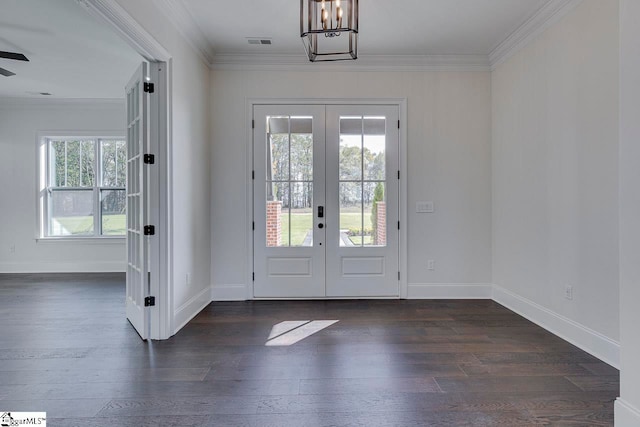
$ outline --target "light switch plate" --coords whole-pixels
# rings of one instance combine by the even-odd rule
[[[420,201],[416,203],[416,212],[419,213],[433,213],[434,211],[434,202],[432,201]]]

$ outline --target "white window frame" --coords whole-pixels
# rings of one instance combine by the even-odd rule
[[[99,131],[95,132],[59,131],[38,131],[37,144],[37,210],[36,241],[41,242],[76,242],[81,241],[87,243],[113,243],[124,244],[126,237],[126,232],[122,235],[101,235],[101,203],[100,194],[101,190],[126,190],[126,182],[124,187],[105,187],[101,186],[102,171],[100,145],[101,140],[127,140],[122,131]],[[49,142],[59,140],[92,140],[96,142],[94,156],[96,163],[94,167],[95,175],[93,187],[73,188],[69,187],[65,190],[72,190],[93,191],[94,201],[93,209],[94,235],[54,236],[49,236],[50,224],[49,193],[50,189],[49,184],[51,177],[50,163]]]

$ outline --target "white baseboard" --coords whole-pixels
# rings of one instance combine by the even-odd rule
[[[554,312],[532,301],[511,292],[499,286],[493,285],[493,300],[576,346],[605,362],[619,369],[620,349],[619,343],[575,321]]]
[[[176,309],[174,316],[174,324],[176,326],[173,332],[175,334],[181,329],[211,302],[211,286],[209,286],[200,291],[186,302]]]
[[[247,292],[245,284],[225,284],[223,285],[212,285],[211,290],[211,301],[243,301],[247,300]]]
[[[640,409],[635,407],[628,402],[623,399],[619,397],[615,402],[614,407],[614,413],[615,427],[635,427],[640,426]]]
[[[467,283],[463,284],[441,283],[409,283],[407,298],[410,299],[491,299],[492,293],[492,285],[483,283]]]
[[[118,272],[126,272],[126,262],[48,262],[44,263],[20,262],[0,262],[0,273],[87,273]]]

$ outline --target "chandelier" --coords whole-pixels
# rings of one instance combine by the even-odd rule
[[[357,60],[358,18],[358,0],[300,0],[300,33],[307,56],[311,62],[349,60]]]

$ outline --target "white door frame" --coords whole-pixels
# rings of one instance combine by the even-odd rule
[[[172,238],[172,228],[171,223],[173,202],[172,187],[172,101],[172,55],[115,0],[76,0],[82,5],[86,7],[88,11],[114,29],[131,47],[150,63],[150,76],[154,79],[155,91],[150,104],[152,137],[157,144],[154,169],[151,174],[150,202],[152,219],[156,229],[156,235],[151,240],[150,252],[151,292],[156,298],[156,306],[150,308],[150,339],[167,339],[174,333],[173,292],[172,273],[173,269]]]
[[[245,241],[247,246],[245,300],[253,299],[253,263],[254,259],[253,238],[253,216],[254,202],[252,173],[253,169],[253,132],[252,123],[254,106],[259,105],[393,105],[399,108],[400,125],[399,132],[399,161],[400,165],[399,218],[401,224],[399,238],[399,266],[400,272],[399,299],[406,299],[408,291],[407,270],[407,228],[408,222],[407,211],[408,201],[407,172],[407,98],[346,98],[342,99],[328,98],[247,98],[245,114],[247,126],[246,141],[246,204],[248,211],[253,214],[247,216],[246,233]]]

